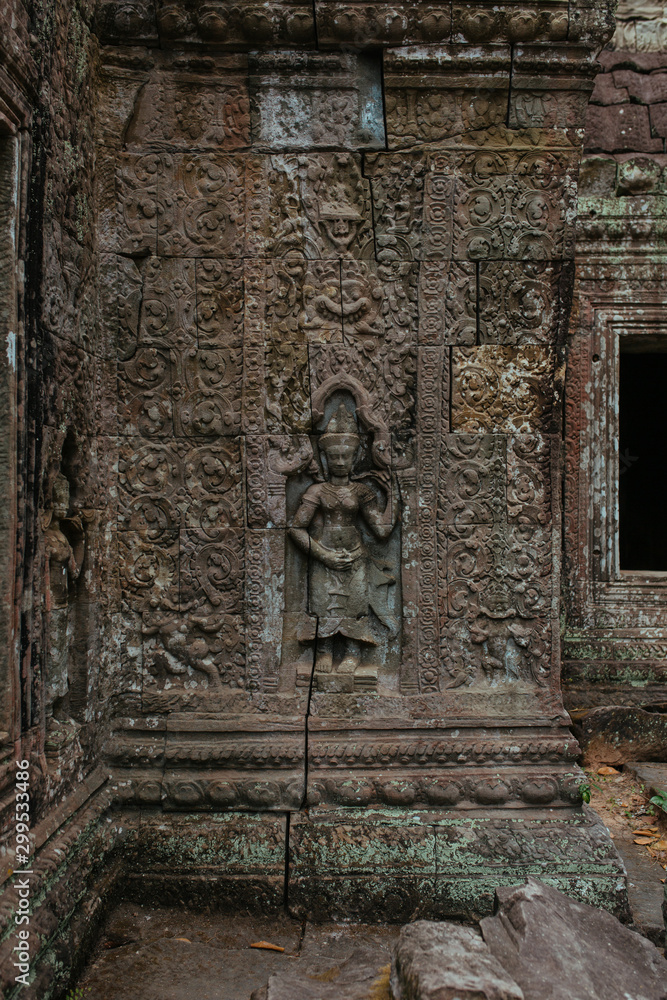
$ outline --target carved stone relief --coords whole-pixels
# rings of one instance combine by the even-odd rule
[[[378,154],[369,157],[368,175],[372,178],[378,259],[471,259],[546,260],[573,256],[574,233],[572,224],[576,177],[576,156],[563,143],[563,133],[554,134],[554,147],[550,148],[545,133],[545,145],[535,148],[527,132],[523,149],[512,147],[501,126],[492,132],[485,144],[478,133],[479,149],[428,153]]]
[[[239,712],[249,726],[310,735],[310,803],[345,803],[345,781],[332,780],[321,734],[369,719],[395,718],[408,728],[422,720],[520,719],[525,725],[559,717],[553,542],[561,342],[568,302],[581,101],[590,83],[586,67],[567,89],[568,53],[547,54],[549,87],[532,85],[545,40],[565,36],[570,12],[560,3],[546,14],[533,5],[517,20],[508,9],[482,4],[473,11],[350,2],[339,9],[316,3],[320,45],[354,41],[361,29],[384,44],[394,31],[431,47],[388,47],[384,52],[255,50],[242,73],[240,57],[214,54],[205,73],[193,49],[179,61],[173,38],[203,39],[203,28],[189,6],[162,53],[106,76],[115,96],[101,131],[100,235],[111,284],[102,302],[118,379],[118,526],[122,612],[134,624],[126,653],[129,697],[136,698],[138,669],[141,713],[201,719],[209,711],[221,733]],[[379,784],[364,771],[365,736],[355,742],[353,803],[401,804],[409,799],[428,805],[491,801],[487,777],[418,782],[411,771]],[[224,776],[191,775],[196,801],[209,809],[229,783],[234,804],[253,804],[230,765]],[[177,809],[189,757],[184,749],[158,792]],[[377,107],[380,57],[386,106],[387,152]],[[270,808],[295,801],[282,776]],[[501,800],[524,801],[530,772],[511,792]],[[480,47],[486,39],[503,40],[493,51]],[[128,651],[139,645],[138,666]]]
[[[76,616],[72,605],[76,598],[76,585],[82,569],[85,544],[85,533],[81,515],[72,515],[70,507],[70,487],[64,472],[58,471],[52,486],[51,507],[44,517],[44,546],[49,581],[47,596],[48,646],[44,695],[47,714],[57,721],[67,721],[67,702],[72,668],[71,653]]]
[[[342,258],[371,259],[374,253],[372,217],[369,183],[362,174],[360,156],[340,152],[316,154],[306,156],[280,155],[253,158],[247,165],[247,185],[252,194],[248,232],[248,249],[251,255],[275,257],[298,256],[310,259]]]
[[[309,683],[312,673],[318,690],[331,691],[375,690],[379,685],[396,688],[401,613],[400,542],[394,535],[400,507],[397,479],[391,470],[391,443],[387,427],[372,411],[372,399],[352,377],[331,377],[312,397],[318,435],[308,456],[315,480],[291,502],[297,507],[290,520],[288,558],[292,580],[286,581],[287,593],[292,599],[288,639],[283,648],[284,668],[295,672],[296,684]],[[300,654],[293,663],[284,661],[300,649]],[[319,462],[313,458],[315,448]]]
[[[250,62],[254,146],[259,149],[298,149],[306,151],[336,148],[375,149],[384,148],[384,124],[382,112],[381,66],[379,59],[350,52],[310,53],[255,53]]]

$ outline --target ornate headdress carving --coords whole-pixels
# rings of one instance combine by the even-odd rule
[[[58,472],[55,478],[52,489],[52,504],[53,508],[60,507],[69,510],[70,500],[70,486],[68,480],[62,472]]]
[[[328,443],[342,443],[343,441],[347,443],[358,445],[360,440],[357,424],[354,417],[341,401],[337,410],[329,421],[325,432],[320,439],[320,447],[325,449]]]

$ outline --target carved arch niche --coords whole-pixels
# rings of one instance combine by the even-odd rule
[[[312,684],[316,690],[340,693],[359,691],[398,691],[402,641],[402,612],[400,491],[392,462],[391,434],[369,392],[349,373],[340,372],[324,381],[311,397],[314,434],[272,440],[268,464],[274,497],[279,479],[285,513],[285,588],[280,686],[285,692]],[[343,462],[344,470],[334,470],[334,461]]]

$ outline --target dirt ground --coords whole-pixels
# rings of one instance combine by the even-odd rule
[[[667,875],[667,814],[660,807],[649,802],[650,793],[634,775],[607,766],[586,771],[590,786],[591,796],[590,805],[599,815],[609,830],[628,872],[630,905],[637,928],[659,946],[664,946],[664,927],[662,909],[665,879]]]
[[[258,1000],[265,1000],[268,977],[276,973],[286,979],[285,989],[292,1000],[390,1000],[389,973],[392,950],[401,928],[397,927],[329,924],[316,926],[280,915],[269,918],[234,917],[123,903],[111,915],[103,931],[98,947],[70,1000]],[[293,976],[301,981],[298,987],[290,988]]]

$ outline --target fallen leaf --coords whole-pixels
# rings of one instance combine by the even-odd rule
[[[643,827],[633,831],[633,836],[651,836],[658,833],[658,827]]]
[[[652,844],[653,849],[659,851],[667,851],[667,838],[662,837]]]
[[[611,775],[617,775],[621,773],[618,770],[610,766],[602,766],[597,770],[597,774],[602,776]]]
[[[645,846],[652,843],[654,838],[650,836],[649,837],[643,836],[634,838],[634,843],[641,846]]]
[[[251,943],[248,947],[259,949],[276,951],[281,953],[285,951],[285,948],[265,941],[261,941],[259,942]]]
[[[191,941],[189,939],[180,937],[175,939],[174,940],[187,943],[191,943]]]

